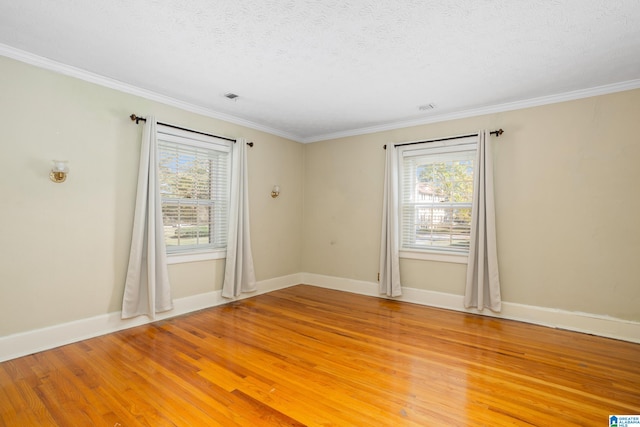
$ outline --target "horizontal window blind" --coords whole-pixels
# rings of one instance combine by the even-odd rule
[[[431,250],[458,253],[468,253],[470,237],[471,214],[473,191],[473,177],[476,148],[476,143],[459,144],[429,148],[428,144],[403,150],[400,158],[400,192],[401,248],[405,250]]]
[[[165,241],[168,253],[202,250],[221,249],[226,247],[230,190],[230,143],[226,141],[219,142],[214,138],[208,143],[202,135],[193,138],[181,131],[174,133],[170,129],[158,133],[160,182]]]

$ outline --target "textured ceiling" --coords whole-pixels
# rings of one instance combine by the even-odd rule
[[[69,65],[214,112],[224,114],[302,142],[343,134],[364,132],[371,128],[431,119],[453,113],[640,79],[640,0],[454,0],[92,0],[0,0],[0,44]],[[240,95],[235,102],[222,96],[229,91]],[[419,107],[433,102],[438,108],[422,112]]]

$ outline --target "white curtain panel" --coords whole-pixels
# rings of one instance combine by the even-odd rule
[[[493,169],[493,152],[489,134],[486,130],[479,133],[478,146],[476,158],[476,171],[474,179],[474,189],[472,211],[471,238],[467,268],[466,285],[464,304],[466,308],[489,309],[498,313],[501,309],[501,300],[497,253],[494,194]]]
[[[399,242],[398,205],[398,172],[397,151],[392,144],[387,144],[386,155],[383,200],[381,237],[381,242],[379,266],[379,293],[392,297],[402,296],[402,292],[400,280],[399,263]]]
[[[158,166],[158,156],[156,122],[154,117],[148,116],[144,126],[142,139],[136,202],[130,254],[122,307],[122,318],[129,318],[145,314],[154,320],[157,313],[173,309],[167,268],[163,226],[161,201],[159,189]]]
[[[256,290],[256,281],[251,248],[248,185],[247,157],[248,151],[246,141],[239,138],[233,146],[232,159],[231,195],[230,200],[229,223],[229,232],[227,244],[227,251],[222,296],[226,298],[234,298],[245,292],[252,292]]]

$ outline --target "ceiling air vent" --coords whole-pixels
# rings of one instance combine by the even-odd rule
[[[435,109],[437,107],[436,104],[432,103],[430,103],[428,104],[422,105],[417,108],[422,111],[426,111]]]

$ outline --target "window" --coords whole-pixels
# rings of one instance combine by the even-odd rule
[[[159,176],[165,239],[168,255],[198,251],[212,251],[226,249],[229,200],[230,194],[230,172],[231,142],[191,132],[158,125],[159,167]]]
[[[400,217],[401,251],[431,251],[443,254],[468,255],[470,237],[474,166],[477,142],[477,136],[455,139],[399,147]]]

